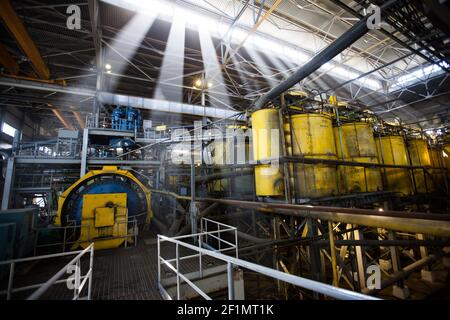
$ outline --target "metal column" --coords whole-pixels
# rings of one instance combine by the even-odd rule
[[[80,178],[82,177],[86,174],[87,164],[87,159],[88,143],[89,129],[87,128],[86,127],[83,131],[83,139],[82,146],[81,159]]]
[[[8,209],[11,192],[12,187],[13,183],[14,167],[14,157],[9,157],[7,161],[6,173],[5,178],[1,208],[1,210],[6,210]]]

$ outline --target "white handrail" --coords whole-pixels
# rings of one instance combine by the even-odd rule
[[[87,281],[88,283],[88,294],[87,299],[91,298],[92,283],[94,248],[94,243],[91,243],[87,248],[83,250],[38,256],[17,259],[4,261],[0,261],[0,265],[10,265],[10,269],[7,290],[0,291],[0,294],[7,294],[7,300],[10,300],[12,293],[30,290],[35,288],[39,288],[34,293],[27,298],[27,300],[34,300],[39,298],[52,285],[65,282],[69,279],[59,280],[68,269],[72,265],[76,264],[78,267],[82,257],[89,252],[90,254],[89,270],[85,275],[81,275],[81,272],[75,271],[75,282],[77,285],[74,292],[74,299],[80,299],[79,295],[82,291]],[[18,288],[13,288],[13,282],[16,264],[25,262],[63,257],[70,255],[77,255],[45,283],[36,284]],[[82,281],[80,285],[80,280]]]
[[[179,240],[178,237],[172,238],[158,234],[158,282],[159,288],[164,289],[161,282],[161,276],[160,263],[167,265],[170,269],[176,273],[177,278],[181,277],[184,280],[198,293],[205,298],[210,298],[206,294],[197,287],[192,285],[192,281],[186,281],[187,278],[179,272],[178,263],[179,259],[178,254],[178,250],[176,250],[177,254],[176,258],[177,262],[177,267],[173,266],[169,261],[161,257],[160,244],[166,241],[175,244],[177,248],[181,246],[194,251],[201,255],[209,256],[223,261],[227,263],[228,286],[229,294],[229,299],[234,299],[233,278],[233,267],[238,266],[267,276],[279,280],[331,297],[344,300],[381,300],[375,297],[370,296],[344,289],[335,287],[327,284],[297,276],[292,275],[273,269],[247,261],[230,256],[225,255],[219,252],[202,248]],[[198,234],[199,237],[206,236],[208,232]],[[164,296],[168,296],[167,292],[163,290]],[[179,283],[177,283],[177,291],[179,291]],[[234,227],[227,226],[229,229]],[[237,250],[237,242],[236,247]]]

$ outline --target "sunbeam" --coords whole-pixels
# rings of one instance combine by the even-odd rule
[[[185,36],[185,30],[186,24],[182,14],[176,14],[177,18],[173,20],[160,72],[159,79],[154,96],[157,99],[168,100],[178,102],[182,102],[183,96],[183,76],[184,58]]]

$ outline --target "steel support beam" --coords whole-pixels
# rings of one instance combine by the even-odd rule
[[[20,69],[18,64],[13,58],[4,46],[0,43],[0,65],[3,65],[8,72],[8,73],[13,75],[17,75]]]
[[[71,125],[60,111],[56,109],[52,109],[52,110],[54,114],[64,126],[66,128],[70,130],[72,130],[74,129],[72,125]]]
[[[277,97],[310,75],[321,67],[321,66],[330,61],[340,53],[349,47],[360,38],[369,31],[367,24],[368,17],[365,17],[353,26],[340,37],[314,57],[307,63],[299,69],[291,76],[272,89],[266,94],[261,97],[256,102],[254,106],[256,110],[263,108],[269,101]],[[381,7],[380,10],[382,14],[387,9],[393,6],[398,0],[390,0]]]
[[[0,16],[4,22],[6,26],[16,40],[21,49],[28,58],[32,65],[34,70],[39,78],[44,79],[50,79],[50,74],[49,70],[42,57],[37,47],[34,42],[29,35],[24,25],[21,20],[16,13],[9,0],[2,0],[0,3]]]

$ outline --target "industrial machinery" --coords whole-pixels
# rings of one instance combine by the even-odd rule
[[[279,137],[280,127],[279,111],[275,109],[262,109],[252,114],[253,136],[253,152],[255,161],[262,161],[274,158],[279,159],[280,141]],[[255,179],[256,195],[259,196],[273,197],[282,196],[284,192],[284,183],[280,165],[275,162],[271,164],[263,164],[255,167]]]
[[[292,154],[295,156],[328,160],[337,160],[336,149],[334,139],[332,121],[331,117],[326,114],[307,113],[291,116],[292,148]],[[336,166],[327,164],[307,164],[297,163],[294,165],[295,185],[295,191],[300,198],[316,198],[337,195],[338,191]]]
[[[387,135],[385,136],[380,136],[377,140],[377,149],[380,163],[390,165],[409,166],[408,152],[405,141],[403,136],[399,135]],[[408,196],[412,194],[411,176],[409,170],[404,168],[385,168],[383,169],[386,180],[387,188],[390,191],[396,192],[403,196]]]
[[[443,190],[445,186],[446,172],[444,171],[445,165],[443,154],[443,150],[438,146],[434,145],[429,145],[429,152],[431,160],[431,164],[434,169],[431,170],[432,174],[432,185],[433,191],[439,190]]]
[[[141,114],[139,109],[133,108],[128,106],[126,107],[117,106],[112,113],[112,124],[111,122],[112,129],[124,131],[137,130],[142,127],[143,122],[142,119]]]
[[[32,252],[35,238],[35,233],[33,229],[35,221],[37,220],[38,210],[34,208],[27,208],[23,209],[13,209],[0,211],[0,261],[24,257],[28,255]],[[0,279],[9,271],[7,267],[1,266],[0,269]]]
[[[336,126],[334,130],[337,152],[341,160],[355,162],[378,164],[377,148],[373,134],[373,129],[371,123],[359,121],[355,122],[345,123],[340,126]],[[339,179],[340,193],[351,192],[349,193],[360,192],[375,192],[380,191],[383,189],[380,168],[371,168],[352,166],[339,166]]]
[[[106,166],[99,170],[90,171],[71,186],[60,196],[55,224],[61,226],[67,226],[71,224],[77,226],[76,242],[73,246],[73,250],[80,246],[87,247],[93,240],[96,244],[96,249],[115,248],[127,241],[133,240],[128,236],[137,234],[136,228],[139,223],[149,223],[152,216],[151,205],[151,198],[149,190],[127,170],[121,170],[113,166]]]
[[[411,166],[431,167],[431,158],[429,153],[428,144],[426,140],[419,138],[413,138],[408,140],[408,150],[410,158]],[[426,193],[432,190],[432,181],[430,177],[430,172],[425,169],[420,169],[413,169],[413,173],[412,176],[415,189],[417,193]]]

